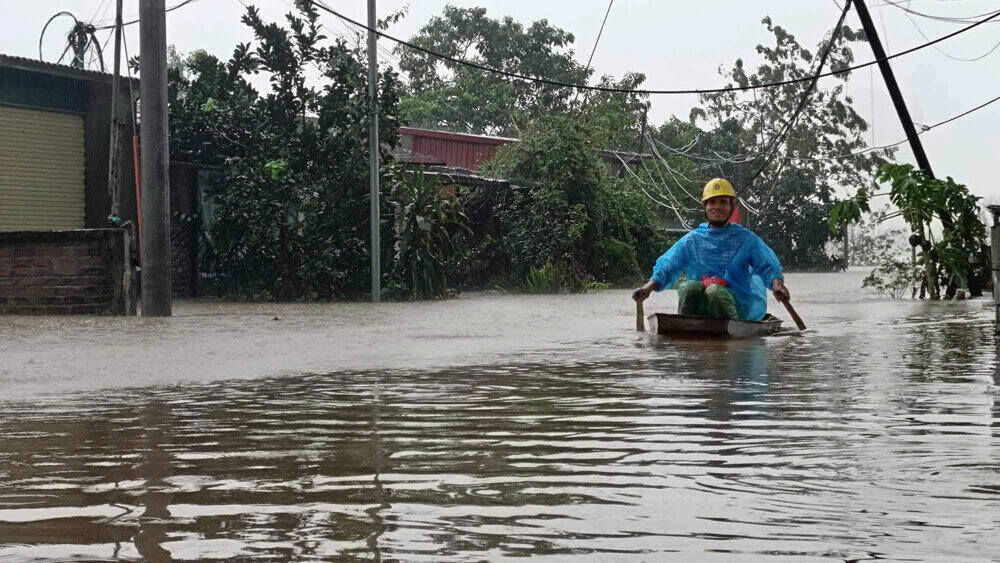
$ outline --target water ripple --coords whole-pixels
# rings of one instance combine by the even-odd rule
[[[540,555],[598,559],[818,559],[973,560],[1000,554],[1000,464],[996,352],[988,319],[973,313],[947,322],[922,314],[884,320],[878,331],[851,321],[825,335],[756,341],[604,342],[609,359],[525,362],[435,370],[358,371],[106,391],[0,404],[0,560],[122,560],[383,558],[409,560],[477,560]]]

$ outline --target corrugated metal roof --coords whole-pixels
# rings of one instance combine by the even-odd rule
[[[504,137],[451,132],[445,131],[406,127],[399,127],[400,134],[404,134],[422,137],[461,141],[483,144],[503,145],[512,142],[518,141],[518,139]]]
[[[477,174],[473,171],[463,168],[443,166],[428,166],[425,170],[425,175],[437,176],[447,183],[465,185],[471,187],[488,186],[492,187],[509,185],[511,181],[504,179],[484,176]]]
[[[443,165],[447,163],[443,159],[433,156],[420,154],[401,146],[397,146],[392,150],[391,155],[397,162],[412,164]]]
[[[412,153],[441,160],[448,165],[473,170],[477,170],[495,155],[500,146],[520,141],[516,138],[486,136],[407,127],[399,127],[399,134],[411,138],[409,143]],[[618,150],[603,150],[599,152],[611,167],[627,165],[654,157],[650,154]]]
[[[7,55],[0,53],[0,66],[50,74],[92,81],[111,82],[113,78],[112,74],[89,70],[81,70],[69,66],[16,56]],[[121,76],[120,80],[128,80],[127,76]],[[136,84],[138,83],[138,79],[133,78]]]

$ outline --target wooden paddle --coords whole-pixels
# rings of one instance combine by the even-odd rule
[[[788,300],[780,300],[786,308],[789,313],[793,319],[800,331],[806,330],[806,326],[801,318],[797,313]]]
[[[644,322],[643,301],[636,301],[636,330],[639,332],[645,332]]]

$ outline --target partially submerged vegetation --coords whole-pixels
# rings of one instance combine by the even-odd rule
[[[630,285],[646,277],[656,258],[672,243],[663,226],[691,226],[703,220],[697,194],[707,177],[731,178],[740,190],[744,223],[763,237],[791,270],[830,270],[846,265],[835,242],[868,211],[867,190],[834,208],[833,191],[837,185],[870,185],[891,157],[891,150],[873,151],[842,160],[836,156],[863,148],[867,123],[854,110],[843,84],[849,73],[841,73],[808,95],[804,111],[782,140],[776,142],[783,117],[801,102],[808,83],[745,93],[735,90],[703,95],[687,121],[671,118],[658,127],[647,123],[648,95],[623,92],[581,92],[557,85],[515,81],[399,47],[401,77],[391,67],[379,74],[379,133],[382,144],[382,284],[389,299],[440,299],[462,290],[501,288],[512,291],[555,292]],[[363,44],[324,36],[313,3],[298,0],[286,27],[263,21],[252,6],[242,19],[254,35],[225,63],[202,51],[171,59],[170,98],[171,149],[219,171],[207,192],[215,209],[204,221],[202,267],[218,293],[244,299],[348,299],[365,297],[370,285],[366,63]],[[575,60],[572,35],[543,21],[525,27],[510,18],[491,19],[482,8],[447,8],[419,31],[412,42],[432,49],[523,74],[585,84],[594,72]],[[893,201],[914,228],[926,289],[933,297],[942,285],[947,295],[966,285],[974,295],[982,289],[982,273],[967,257],[981,255],[981,225],[972,220],[976,201],[951,180],[940,184],[889,164],[877,178],[894,184]],[[441,177],[394,164],[389,155],[403,123],[474,133],[518,136],[487,163],[481,173],[505,180],[491,185],[441,185]],[[722,74],[734,86],[749,86],[781,77],[808,77],[814,54],[785,29],[764,18],[775,45],[757,46],[763,62],[754,70],[738,60]],[[831,48],[830,68],[846,67],[854,59],[848,44],[865,38],[844,26]],[[641,88],[646,77],[629,71],[619,79],[603,75],[596,83],[626,90]],[[607,149],[646,153],[609,167]],[[932,239],[927,213],[945,225],[943,240]],[[398,12],[378,24],[383,30],[403,16]],[[877,236],[869,234],[873,256],[881,253]],[[895,264],[879,275],[900,278]],[[951,195],[916,197],[940,188]],[[832,212],[834,229],[825,226]]]
[[[907,241],[916,253],[915,265],[890,253],[885,255],[865,284],[877,291],[895,297],[903,296],[902,287],[919,286],[919,296],[933,299],[950,298],[967,294],[978,298],[990,284],[989,249],[986,239],[986,230],[978,203],[979,197],[971,194],[965,185],[956,183],[950,176],[943,180],[932,177],[908,164],[886,164],[881,167],[876,180],[890,184],[887,192],[871,194],[868,188],[862,188],[852,197],[837,204],[832,210],[830,224],[832,230],[844,230],[849,224],[861,222],[870,211],[870,199],[886,195],[898,211],[884,216],[883,220],[899,216],[906,222],[911,231]],[[940,226],[940,237],[935,237],[933,227],[935,220]]]

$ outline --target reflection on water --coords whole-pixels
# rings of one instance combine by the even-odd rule
[[[786,558],[980,560],[1000,556],[1000,410],[997,400],[998,368],[989,317],[971,307],[939,315],[933,307],[871,323],[845,321],[834,331],[747,341],[652,341],[623,332],[589,350],[586,358],[433,370],[354,372],[119,390],[0,404],[0,559],[174,560],[252,558],[299,559],[476,560],[532,555],[641,559],[714,560]]]

